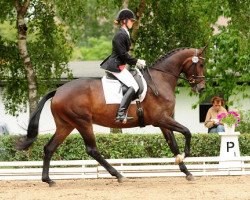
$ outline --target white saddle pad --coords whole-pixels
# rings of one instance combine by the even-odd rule
[[[102,81],[103,88],[106,104],[120,104],[123,97],[121,86],[121,84],[118,80],[108,79],[107,80],[106,76],[103,76]],[[147,85],[145,80],[143,76],[139,70],[137,70],[142,79],[144,89],[141,95],[139,95],[139,98],[131,102],[133,104],[135,104],[138,99],[141,103],[143,101],[146,95],[147,89]]]

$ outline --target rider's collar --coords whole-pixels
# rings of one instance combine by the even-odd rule
[[[130,37],[130,34],[127,28],[125,27],[120,27],[123,28],[125,30],[129,37]]]

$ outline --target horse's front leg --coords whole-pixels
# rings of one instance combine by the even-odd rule
[[[193,175],[189,172],[186,166],[183,161],[184,160],[179,160],[178,157],[180,154],[179,148],[175,138],[174,135],[173,131],[171,131],[165,128],[161,128],[161,130],[169,146],[169,147],[176,158],[176,162],[179,166],[180,170],[185,174],[186,174],[186,179],[190,181],[194,180],[194,179]]]
[[[193,175],[189,172],[183,161],[183,160],[178,161],[178,156],[180,156],[180,153],[178,145],[174,136],[173,132],[167,129],[163,128],[161,128],[161,132],[162,131],[165,138],[172,152],[176,158],[176,163],[178,164],[181,171],[186,174],[186,179],[190,181],[194,180],[194,179]]]
[[[170,117],[168,116],[164,116],[159,120],[155,126],[162,127],[171,131],[175,131],[179,132],[183,134],[185,138],[184,156],[185,157],[191,156],[190,155],[190,151],[191,137],[191,133],[188,128],[187,128],[176,121]]]
[[[182,160],[179,162],[177,158],[178,155],[180,155],[180,153],[178,145],[174,136],[173,132],[167,129],[160,127],[161,130],[163,134],[165,139],[166,139],[166,141],[168,144],[172,153],[173,153],[176,158],[176,163],[179,164]]]

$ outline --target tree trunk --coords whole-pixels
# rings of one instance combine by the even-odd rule
[[[137,19],[138,20],[134,23],[133,28],[131,35],[132,40],[131,47],[131,51],[133,51],[134,50],[135,44],[137,37],[139,29],[141,18],[144,11],[145,10],[146,2],[145,0],[141,0],[138,8],[136,13],[135,14]]]
[[[121,7],[125,8],[123,9],[128,8],[129,2],[129,0],[123,0],[123,6]]]
[[[25,69],[26,71],[26,75],[28,82],[28,86],[29,92],[28,90],[29,98],[29,113],[31,114],[34,110],[36,107],[38,102],[37,91],[37,85],[36,76],[30,57],[28,53],[27,44],[27,26],[26,26],[24,18],[28,8],[30,4],[30,0],[25,1],[22,6],[19,0],[15,0],[15,6],[17,13],[17,19],[18,39],[18,45],[20,54],[23,60]]]

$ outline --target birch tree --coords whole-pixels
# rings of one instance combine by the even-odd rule
[[[13,0],[15,1],[1,0],[0,5],[4,12],[0,13],[0,21],[9,21],[16,30],[16,38],[6,38],[0,35],[0,61],[0,65],[1,79],[5,84],[3,92],[3,98],[5,106],[9,113],[17,116],[19,112],[26,109],[28,104],[30,113],[33,111],[37,104],[39,97],[59,84],[62,73],[68,74],[68,77],[71,77],[71,73],[67,66],[67,64],[71,56],[72,46],[73,42],[80,36],[83,29],[83,25],[85,12],[85,2],[79,0],[59,1],[55,0],[51,1],[41,0]]]
[[[16,21],[17,23],[18,37],[18,47],[20,54],[20,55],[23,60],[25,70],[28,83],[28,91],[29,107],[30,111],[28,112],[32,113],[34,109],[35,109],[38,102],[37,79],[34,69],[34,67],[32,64],[30,56],[28,52],[27,43],[27,26],[25,22],[25,17],[27,13],[27,11],[30,5],[30,0],[28,0],[23,3],[22,4],[20,0],[15,0],[15,8],[17,13],[17,17]]]

